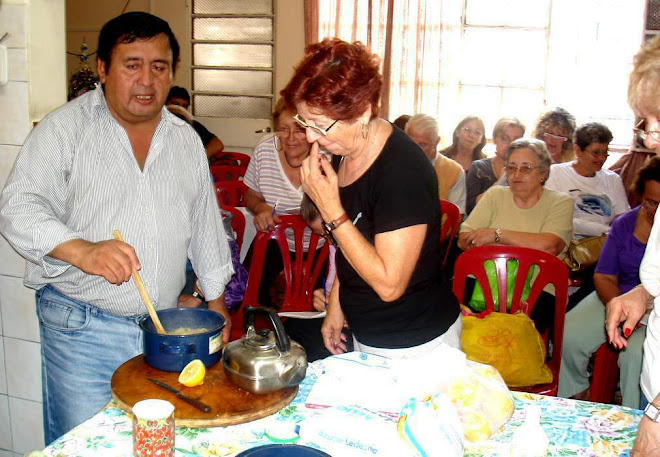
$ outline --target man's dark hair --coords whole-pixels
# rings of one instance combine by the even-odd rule
[[[185,100],[189,103],[191,101],[189,92],[184,88],[180,86],[173,86],[170,90],[168,94],[167,99],[168,101],[173,98],[179,98]]]
[[[110,68],[111,60],[111,54],[114,47],[119,44],[128,44],[140,40],[148,40],[160,34],[164,34],[168,37],[172,56],[172,71],[174,74],[179,59],[180,49],[177,40],[167,22],[153,15],[143,12],[129,12],[116,17],[107,22],[103,27],[100,32],[97,50],[98,58],[104,62],[106,67],[106,72]]]

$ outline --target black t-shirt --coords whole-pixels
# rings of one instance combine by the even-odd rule
[[[200,123],[194,119],[192,126],[197,133],[200,137],[205,148],[212,139],[217,137],[207,129]]]
[[[443,275],[439,238],[441,223],[437,179],[434,169],[420,148],[404,132],[394,128],[382,151],[368,170],[353,184],[339,189],[341,201],[350,219],[363,236],[373,245],[376,234],[419,224],[427,224],[428,228],[419,259],[404,295],[393,302],[383,302],[375,292],[354,270],[338,250],[336,255],[337,273],[340,283],[340,301],[345,316],[358,341],[366,345],[383,348],[407,348],[425,343],[443,334],[455,321],[459,314],[459,305]]]

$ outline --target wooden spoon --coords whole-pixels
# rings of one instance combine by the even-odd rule
[[[136,269],[132,267],[132,278],[136,284],[141,297],[155,326],[157,333],[162,334],[167,334],[159,319],[148,293],[145,288],[140,275]],[[119,230],[114,230],[113,233],[114,238],[119,241],[124,242],[124,240]]]

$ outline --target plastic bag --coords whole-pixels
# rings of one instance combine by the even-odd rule
[[[499,372],[491,366],[468,360],[465,354],[453,348],[445,346],[434,350],[431,358],[425,356],[416,360],[392,360],[393,368],[400,373],[405,369],[407,376],[400,375],[398,380],[400,386],[408,391],[416,391],[415,401],[439,401],[437,395],[444,395],[453,405],[455,410],[439,410],[442,415],[457,415],[460,420],[464,442],[479,442],[487,439],[511,417],[514,409],[513,399]],[[409,426],[411,438],[422,441],[435,424],[425,425],[411,423]],[[429,370],[430,363],[442,368],[437,376],[430,377]],[[450,423],[450,418],[437,416],[435,420],[439,424]],[[413,385],[412,377],[424,378],[423,382],[418,381]],[[428,389],[430,380],[434,381],[432,391]],[[408,412],[404,406],[400,419]]]
[[[462,440],[462,427],[455,408],[447,396],[443,394],[437,394],[426,400],[422,400],[413,398],[408,401],[401,412],[397,427],[400,436],[420,457],[461,457],[464,451]]]
[[[463,326],[461,338],[461,345],[469,360],[491,365],[497,368],[502,377],[508,386],[518,387],[552,382],[553,377],[552,373],[545,363],[546,355],[545,345],[532,320],[523,313],[508,314],[496,312],[492,312],[482,318],[468,315],[463,317]]]
[[[497,275],[494,260],[485,260],[484,267],[493,297],[495,309],[499,306],[499,297],[497,279]],[[507,262],[507,311],[511,308],[512,302],[512,298],[515,285],[516,276],[518,269],[518,261],[510,258]],[[474,290],[468,304],[473,311],[480,312],[485,310],[485,300],[482,289],[479,283],[475,282]],[[521,303],[528,299],[531,288],[531,281],[534,275],[535,268],[530,268],[527,276],[521,297]]]

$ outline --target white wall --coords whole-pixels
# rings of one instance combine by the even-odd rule
[[[18,152],[34,121],[42,118],[45,114],[66,101],[66,79],[64,55],[64,22],[65,0],[4,0],[0,5],[0,35],[8,31],[10,35],[3,44],[7,45],[9,53],[9,84],[0,88],[0,187],[3,187]],[[25,261],[14,252],[4,239],[0,236],[0,457],[19,456],[44,446],[41,395],[40,344],[33,291],[22,286]]]

